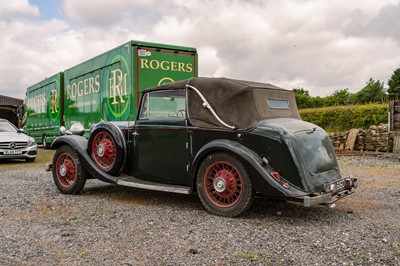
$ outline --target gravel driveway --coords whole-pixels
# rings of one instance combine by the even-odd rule
[[[62,195],[56,189],[50,173],[45,172],[44,167],[28,168],[21,170],[2,170],[0,177],[0,265],[400,265],[400,164],[398,155],[382,155],[371,157],[339,157],[342,174],[355,174],[361,181],[357,193],[339,202],[334,210],[321,206],[306,208],[294,203],[276,202],[257,199],[248,213],[237,218],[225,218],[212,215],[204,209],[196,195],[180,195],[114,186],[89,179],[82,193],[76,196]]]

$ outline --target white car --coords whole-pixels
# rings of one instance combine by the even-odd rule
[[[24,134],[11,123],[8,120],[0,118],[0,159],[24,159],[28,162],[34,162],[37,154],[37,144],[33,138],[28,136]]]

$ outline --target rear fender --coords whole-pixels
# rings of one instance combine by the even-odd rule
[[[266,161],[253,151],[246,147],[236,142],[230,140],[222,139],[212,141],[203,146],[196,155],[193,161],[191,170],[193,178],[192,186],[192,190],[194,190],[196,185],[196,177],[199,166],[205,157],[214,152],[223,151],[228,152],[237,156],[244,162],[253,184],[253,189],[258,193],[270,197],[300,197],[308,194],[292,186],[286,188],[282,186],[282,182],[277,182],[271,173],[275,170],[270,167]]]
[[[56,149],[63,145],[68,145],[72,147],[77,153],[84,169],[92,176],[104,182],[116,184],[118,180],[118,177],[113,176],[106,173],[97,167],[95,163],[90,156],[87,151],[88,140],[82,136],[74,135],[68,135],[62,136],[57,138],[51,145],[51,149]]]

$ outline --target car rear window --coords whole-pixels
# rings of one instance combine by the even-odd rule
[[[268,106],[272,109],[290,109],[289,101],[284,99],[267,99]]]

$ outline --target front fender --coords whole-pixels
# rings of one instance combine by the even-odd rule
[[[68,145],[72,147],[76,151],[78,155],[82,165],[87,172],[92,176],[102,181],[110,183],[116,184],[118,180],[118,177],[113,176],[106,173],[97,167],[95,163],[87,152],[88,140],[82,136],[74,135],[65,135],[67,136],[62,136],[55,139],[51,146],[51,149],[56,149],[63,145]]]
[[[112,136],[115,142],[117,154],[115,155],[117,156],[115,169],[107,172],[112,174],[119,173],[123,170],[127,159],[127,147],[125,138],[123,133],[121,129],[115,124],[111,122],[104,122],[104,121],[94,125],[91,129],[89,140],[89,145],[92,145],[94,136],[96,136],[96,133],[100,131],[108,131]],[[91,147],[87,147],[88,153],[91,154]]]
[[[96,130],[105,129],[109,131],[113,136],[117,145],[123,149],[125,152],[126,148],[126,142],[122,132],[120,128],[115,124],[111,122],[103,122],[105,121],[98,123],[93,126],[90,131],[90,134],[93,134]]]
[[[253,187],[257,193],[270,197],[299,197],[307,195],[307,193],[292,186],[287,188],[283,187],[283,183],[275,180],[271,173],[274,171],[260,156],[250,149],[234,141],[223,139],[212,141],[203,146],[196,155],[193,161],[191,170],[194,178],[193,179],[192,187],[194,188],[196,183],[196,177],[197,171],[202,161],[208,154],[219,151],[223,151],[231,153],[241,158],[245,164],[251,179],[253,183]]]

